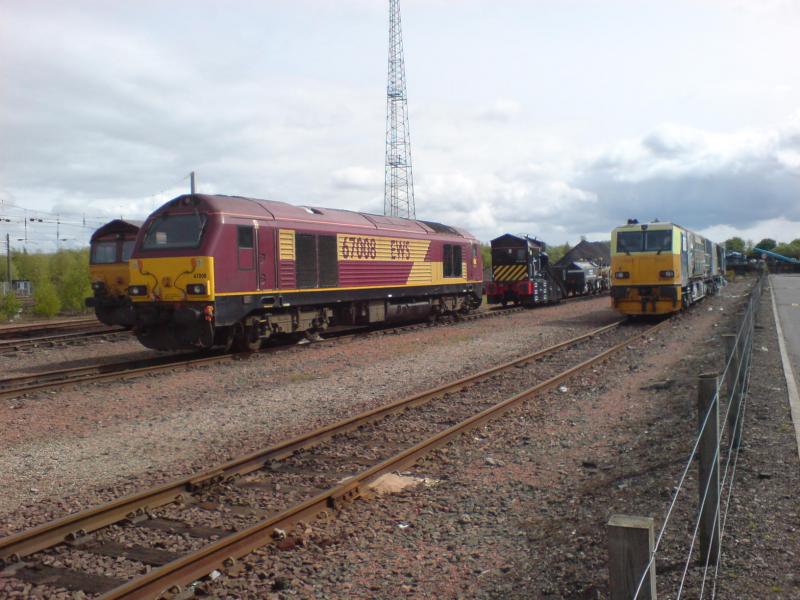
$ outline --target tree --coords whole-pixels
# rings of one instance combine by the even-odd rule
[[[800,259],[800,238],[798,238],[789,243],[784,243],[778,244],[773,251],[784,256]]]
[[[50,256],[50,280],[55,285],[63,310],[70,312],[81,312],[85,310],[84,299],[91,295],[90,281],[88,263],[88,253],[84,250],[62,250]]]
[[[0,320],[9,320],[16,316],[21,309],[21,304],[17,298],[13,291],[6,294],[0,294]]]
[[[756,248],[771,251],[775,249],[778,243],[773,239],[769,238],[764,238],[754,247]]]
[[[490,267],[492,263],[491,258],[491,246],[488,244],[480,243],[480,251],[483,264],[484,268]]]
[[[725,241],[724,244],[727,252],[734,252],[745,253],[745,242],[742,238],[738,237],[734,237]]]
[[[34,293],[34,313],[41,316],[51,317],[57,314],[61,308],[61,302],[59,298],[54,285],[47,279],[37,284]]]
[[[560,245],[548,246],[547,252],[550,260],[550,264],[554,264],[564,256],[571,248],[568,242]]]

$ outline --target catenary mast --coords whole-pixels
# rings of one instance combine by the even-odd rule
[[[415,208],[406,86],[399,0],[389,0],[390,12],[390,29],[388,63],[385,181],[384,198],[384,214],[415,219]]]

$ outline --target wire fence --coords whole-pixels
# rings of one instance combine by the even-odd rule
[[[698,395],[698,432],[679,478],[661,527],[656,536],[650,531],[651,543],[642,556],[609,557],[610,562],[627,563],[631,576],[611,577],[611,598],[649,599],[655,595],[655,566],[664,540],[673,523],[679,501],[688,501],[686,490],[693,464],[698,463],[698,504],[692,526],[692,531],[682,566],[681,574],[674,595],[677,600],[682,599],[693,582],[697,589],[692,598],[716,597],[725,528],[732,499],[747,403],[755,322],[766,277],[762,271],[750,293],[737,332],[724,337],[726,357],[723,373],[700,376]],[[635,544],[623,551],[629,554]],[[693,563],[701,569],[691,569]]]

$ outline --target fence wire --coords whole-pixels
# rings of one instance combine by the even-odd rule
[[[733,492],[736,468],[741,446],[740,437],[742,432],[748,394],[755,320],[766,276],[762,273],[751,291],[743,319],[736,333],[732,351],[726,359],[724,369],[718,377],[714,395],[704,414],[691,450],[679,479],[647,563],[638,581],[633,600],[637,600],[657,555],[706,428],[712,414],[719,415],[718,410],[723,382],[727,383],[725,397],[727,404],[713,459],[716,468],[712,468],[704,484],[703,495],[698,508],[693,532],[680,582],[676,594],[677,600],[681,598],[687,578],[704,508],[713,477],[719,477],[719,463],[724,434],[732,406],[736,403],[735,420],[731,421],[724,472],[720,484],[711,537],[715,536],[717,526],[719,522],[719,545],[713,571],[711,597],[716,597],[717,580],[722,552],[722,539]],[[713,542],[706,553],[699,599],[704,596]],[[720,499],[726,489],[728,483],[723,517]],[[729,484],[727,477],[731,467]],[[729,376],[735,368],[735,375]],[[737,393],[740,399],[736,402]]]

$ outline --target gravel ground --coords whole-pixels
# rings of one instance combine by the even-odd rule
[[[22,400],[0,401],[1,450],[0,469],[0,535],[13,532],[98,501],[182,475],[349,415],[463,375],[587,331],[617,319],[605,297],[442,327],[429,328],[401,334],[358,338],[257,356],[242,362],[220,364],[187,373],[162,374],[35,395]],[[575,325],[563,326],[579,316]]]
[[[263,548],[243,561],[244,574],[203,584],[200,591],[222,598],[380,598],[441,596],[445,598],[606,598],[605,524],[612,513],[654,515],[658,528],[689,450],[695,423],[696,374],[719,368],[723,360],[719,335],[732,329],[733,313],[745,290],[741,282],[680,317],[657,338],[633,344],[606,369],[582,375],[567,383],[567,391],[550,392],[434,453],[394,483],[395,492],[362,500],[333,520],[302,524],[277,546]],[[227,385],[246,385],[229,391],[227,418],[236,417],[241,447],[227,446],[232,455],[250,447],[246,444],[285,437],[289,430],[270,431],[264,423],[247,424],[267,393],[271,403],[289,402],[299,430],[318,419],[331,420],[337,408],[316,412],[293,398],[308,399],[306,385],[328,406],[341,401],[337,394],[325,394],[334,383],[344,391],[363,392],[368,381],[374,399],[354,399],[359,410],[388,400],[399,375],[411,390],[425,388],[443,377],[437,366],[457,355],[459,368],[447,372],[446,379],[564,338],[614,319],[606,310],[590,310],[585,316],[562,314],[564,306],[487,321],[310,349],[220,368]],[[732,507],[725,533],[718,593],[720,598],[800,598],[797,488],[800,477],[767,289],[756,335],[752,390]],[[659,595],[674,596],[691,530],[697,488],[691,481],[675,513],[658,564]],[[6,516],[12,528],[63,510],[84,497],[79,494],[66,501],[51,500],[41,507],[27,506]],[[208,435],[216,432],[204,411],[220,409],[219,404],[200,397],[187,406]],[[144,414],[132,419],[134,438],[130,447],[151,441]],[[102,558],[95,572],[122,575],[129,567]],[[238,403],[250,377],[262,397]],[[698,568],[692,567],[686,597],[698,597]],[[165,417],[182,418],[182,409],[165,400]],[[112,474],[131,477],[137,466],[129,460]],[[144,446],[146,460],[159,461],[161,448]],[[56,552],[48,559],[53,565],[70,564]],[[159,477],[159,473],[147,473],[134,483]],[[126,485],[97,491],[101,497]],[[295,366],[298,355],[305,359],[302,371]],[[533,332],[522,319],[536,319]],[[291,423],[291,417],[278,413],[276,419]],[[187,543],[176,536],[175,549]],[[291,394],[277,394],[279,386]]]
[[[225,598],[382,598],[409,597],[540,598],[607,598],[605,524],[613,513],[654,515],[658,527],[671,498],[672,490],[689,452],[696,423],[695,402],[697,374],[722,365],[721,335],[732,328],[732,312],[742,299],[743,284],[728,286],[722,296],[709,300],[677,319],[657,341],[636,345],[619,355],[611,369],[574,378],[566,392],[551,392],[428,457],[408,474],[431,482],[358,504],[331,522],[317,521],[292,533],[293,543],[264,548],[244,561],[245,574],[205,584],[204,591]],[[674,515],[659,561],[659,595],[673,596],[682,565],[698,490],[690,483]],[[770,563],[769,553],[759,555],[766,545],[760,542],[745,551],[738,543],[726,546],[722,577],[734,570],[738,553],[753,572]],[[742,593],[738,590],[719,597],[764,598],[764,590]],[[796,468],[775,494],[786,495],[796,483]],[[692,569],[687,597],[697,597],[697,569]],[[786,580],[786,566],[772,569],[772,576]],[[758,479],[760,486],[787,471],[774,466],[772,479]],[[786,427],[787,409],[782,405],[776,415]],[[796,519],[797,501],[790,493],[785,502],[792,503]],[[760,524],[764,531],[775,531],[770,522]],[[771,538],[777,542],[783,533],[779,529]],[[771,597],[787,597],[773,590]]]

